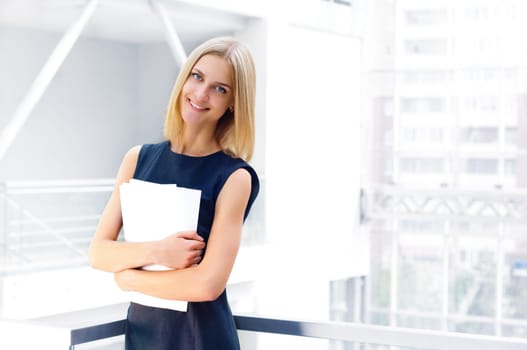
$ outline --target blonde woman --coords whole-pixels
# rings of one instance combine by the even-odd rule
[[[255,68],[249,50],[233,38],[216,38],[203,43],[192,52],[177,78],[171,96],[165,122],[165,142],[132,147],[125,155],[117,176],[115,188],[102,215],[90,248],[90,260],[93,267],[114,273],[116,283],[122,290],[136,291],[160,298],[189,301],[187,311],[183,312],[131,303],[128,311],[125,343],[128,350],[143,349],[161,350],[184,349],[239,349],[238,337],[225,290],[240,244],[242,225],[257,195],[259,188],[258,176],[248,163],[253,153],[254,135]],[[122,222],[119,186],[131,178],[201,190],[201,198],[197,232],[179,232],[159,241],[136,243],[117,241]],[[139,268],[150,264],[161,264],[175,269],[167,271],[147,271]]]

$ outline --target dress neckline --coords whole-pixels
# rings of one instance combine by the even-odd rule
[[[223,153],[223,150],[218,150],[208,154],[202,155],[190,155],[176,152],[171,149],[170,141],[166,139],[165,144],[165,146],[169,153],[175,156],[180,157],[192,159],[202,159],[210,157]]]

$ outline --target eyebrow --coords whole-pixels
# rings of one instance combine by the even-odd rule
[[[228,88],[232,90],[232,88],[229,84],[221,82],[214,82],[214,83]],[[194,67],[193,70],[197,71],[200,75],[205,76],[206,76],[206,74],[202,72],[199,68]]]

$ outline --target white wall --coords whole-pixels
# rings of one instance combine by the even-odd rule
[[[82,39],[75,46],[5,156],[0,162],[0,179],[6,180],[90,178],[114,176],[123,153],[132,142],[132,129],[135,123],[137,106],[137,49],[133,45],[90,39]],[[6,95],[1,95],[10,102],[0,106],[0,116],[3,125],[12,118],[12,114],[38,72],[57,42],[57,35],[12,28],[8,30],[2,41],[0,60],[0,76],[7,77],[0,85],[9,87]]]
[[[310,319],[327,319],[329,315],[329,280],[366,274],[368,265],[367,240],[360,237],[358,221],[358,202],[360,186],[360,111],[361,43],[357,38],[324,30],[316,30],[279,20],[269,22],[267,47],[266,168],[267,191],[266,196],[266,224],[272,253],[264,263],[266,275],[258,285],[261,291],[260,312],[275,316]],[[291,342],[281,348],[299,347],[300,340],[291,338]],[[301,347],[309,350],[320,345],[306,341]]]
[[[132,145],[160,141],[167,103],[178,69],[165,43],[136,44],[81,37],[74,47],[3,159],[0,159],[0,180],[33,180],[114,177],[124,154]],[[58,34],[27,29],[13,28],[0,28],[0,39],[0,124],[2,128],[10,121],[15,110],[60,38]]]
[[[247,26],[243,31],[237,32],[234,36],[248,46],[252,53],[256,68],[256,95],[255,128],[256,135],[255,154],[254,152],[252,163],[261,178],[265,177],[265,157],[267,137],[266,132],[267,97],[266,93],[268,68],[267,67],[267,22],[261,19],[254,19],[247,22]]]
[[[163,128],[166,111],[173,84],[175,81],[179,68],[171,54],[167,44],[163,43],[147,43],[138,46],[138,58],[139,68],[137,74],[137,82],[136,86],[138,99],[137,120],[135,127],[134,141],[136,144],[153,143],[160,141],[163,137]]]

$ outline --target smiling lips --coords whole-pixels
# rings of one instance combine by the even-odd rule
[[[189,99],[188,100],[189,102],[192,107],[198,110],[203,111],[208,110],[208,108],[200,106],[194,103]]]

